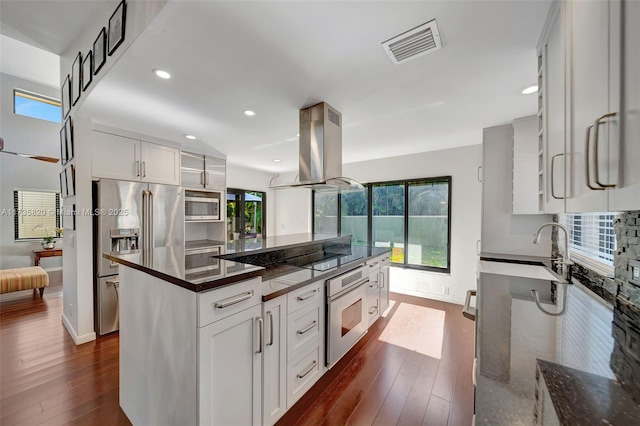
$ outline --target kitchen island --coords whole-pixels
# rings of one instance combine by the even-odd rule
[[[216,273],[192,279],[184,271],[184,247],[157,248],[151,253],[119,254],[105,253],[104,257],[121,264],[120,295],[120,405],[133,424],[273,424],[326,370],[324,353],[325,329],[325,280],[358,268],[369,273],[368,262],[383,255],[388,263],[389,248],[351,246],[350,237],[302,235],[265,241],[260,249],[232,249],[210,257]],[[275,362],[277,377],[268,376]],[[277,415],[269,408],[276,401]]]

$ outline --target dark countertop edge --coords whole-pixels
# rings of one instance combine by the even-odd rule
[[[103,257],[115,262],[148,274],[186,289],[197,293],[232,284],[237,282],[264,275],[265,269],[253,270],[247,272],[216,279],[215,280],[198,284],[191,283],[170,275],[165,274],[153,269],[116,257],[103,253]]]
[[[370,247],[381,251],[378,253],[365,257],[359,262],[356,264],[352,264],[339,268],[336,270],[328,271],[318,276],[292,285],[285,288],[262,296],[262,301],[265,302],[276,298],[318,281],[324,281],[328,278],[343,274],[364,265],[369,260],[391,252],[391,248],[381,247]]]
[[[523,264],[536,265],[542,264],[542,265],[551,268],[551,257],[547,257],[528,255],[510,254],[481,252],[479,256],[480,260],[489,261]]]

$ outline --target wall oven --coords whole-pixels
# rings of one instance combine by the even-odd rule
[[[190,221],[220,220],[220,201],[218,193],[214,193],[194,191],[185,191],[185,220]]]
[[[327,330],[326,361],[328,368],[332,367],[346,352],[354,346],[367,331],[368,323],[368,316],[366,310],[366,284],[369,280],[368,273],[363,265],[356,269],[327,281]]]

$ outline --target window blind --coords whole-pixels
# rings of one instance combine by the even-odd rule
[[[613,228],[613,221],[615,217],[615,213],[606,212],[600,213],[564,214],[561,222],[566,227],[569,232],[569,244],[571,249],[580,254],[602,263],[609,265],[613,265],[613,261],[616,244],[615,234]]]
[[[15,240],[32,239],[38,239],[47,235],[58,236],[55,229],[60,227],[60,194],[53,192],[45,192],[16,190],[14,193],[14,212]],[[39,225],[43,225],[47,229],[32,229]]]

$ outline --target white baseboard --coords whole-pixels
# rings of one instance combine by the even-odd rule
[[[63,312],[62,317],[62,323],[76,345],[80,345],[91,341],[96,340],[96,333],[94,332],[87,333],[83,335],[79,336],[77,334],[70,322],[67,318]]]
[[[31,298],[33,293],[33,289],[28,289],[26,290],[16,291],[9,293],[7,293],[0,295],[0,302],[10,301],[19,299],[24,298]]]
[[[433,294],[420,292],[399,288],[392,288],[391,286],[390,291],[392,292],[429,299],[450,303],[460,305],[464,305],[464,299],[458,299],[450,296],[440,295]]]

